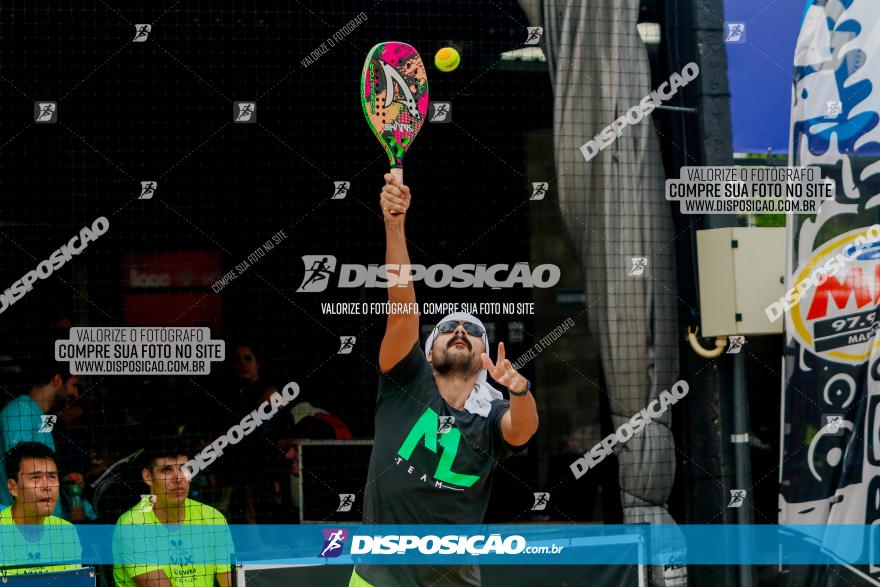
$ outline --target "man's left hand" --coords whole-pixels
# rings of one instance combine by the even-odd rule
[[[517,393],[525,391],[528,387],[528,383],[525,377],[519,374],[505,355],[504,342],[498,344],[497,360],[494,364],[490,358],[486,353],[482,353],[481,357],[483,365],[487,370],[492,379],[511,390]]]

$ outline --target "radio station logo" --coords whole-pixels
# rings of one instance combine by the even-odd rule
[[[791,332],[802,346],[823,359],[834,362],[857,365],[867,360],[880,342],[874,338],[880,328],[880,242],[865,239],[867,230],[863,228],[847,232],[816,250],[806,263],[796,269],[792,276],[792,283],[812,283],[812,288],[802,288],[799,296],[793,295],[790,306]]]

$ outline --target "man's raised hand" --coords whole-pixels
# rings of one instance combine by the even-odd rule
[[[380,193],[380,205],[382,210],[383,216],[386,221],[393,221],[397,222],[403,220],[405,214],[410,204],[411,193],[408,187],[402,184],[398,184],[398,180],[390,173],[386,173],[384,177],[386,183],[383,187]]]
[[[517,393],[527,390],[528,382],[523,376],[518,373],[509,360],[506,359],[504,344],[503,342],[498,345],[497,361],[493,363],[489,356],[485,353],[481,354],[482,364],[487,370],[492,379],[511,390]]]

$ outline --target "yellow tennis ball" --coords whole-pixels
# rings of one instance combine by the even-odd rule
[[[435,55],[434,64],[440,71],[447,72],[455,70],[458,66],[460,62],[460,55],[456,49],[449,47],[443,47]]]

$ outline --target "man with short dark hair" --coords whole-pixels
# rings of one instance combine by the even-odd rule
[[[51,418],[48,414],[55,404],[69,401],[78,397],[78,376],[70,374],[66,364],[52,361],[31,367],[30,372],[31,379],[28,393],[11,400],[0,412],[0,454],[4,454],[21,442],[38,442],[45,445],[54,452],[56,448],[52,433]],[[7,488],[7,479],[5,471],[0,471],[0,506],[11,504],[13,500]],[[61,516],[61,507],[59,502],[55,511],[56,516]]]
[[[151,494],[119,517],[114,538],[114,577],[117,587],[213,587],[216,583],[222,587],[231,585],[230,564],[196,564],[194,557],[206,555],[214,560],[230,560],[232,541],[224,516],[214,508],[188,498],[190,481],[182,466],[188,461],[188,451],[180,446],[144,451],[141,475]],[[137,524],[161,525],[169,529],[159,541],[158,552],[148,552],[142,536],[130,528],[120,531],[120,526]],[[180,525],[222,525],[223,529],[218,532],[189,534],[180,532]],[[151,557],[155,559],[152,564],[145,564]]]
[[[4,468],[8,475],[7,488],[14,501],[12,506],[0,511],[0,566],[19,566],[15,568],[0,569],[0,575],[31,574],[52,572],[80,568],[80,564],[72,562],[81,560],[82,550],[78,536],[73,526],[68,522],[52,515],[59,497],[60,484],[54,452],[42,443],[23,441],[5,454]]]

